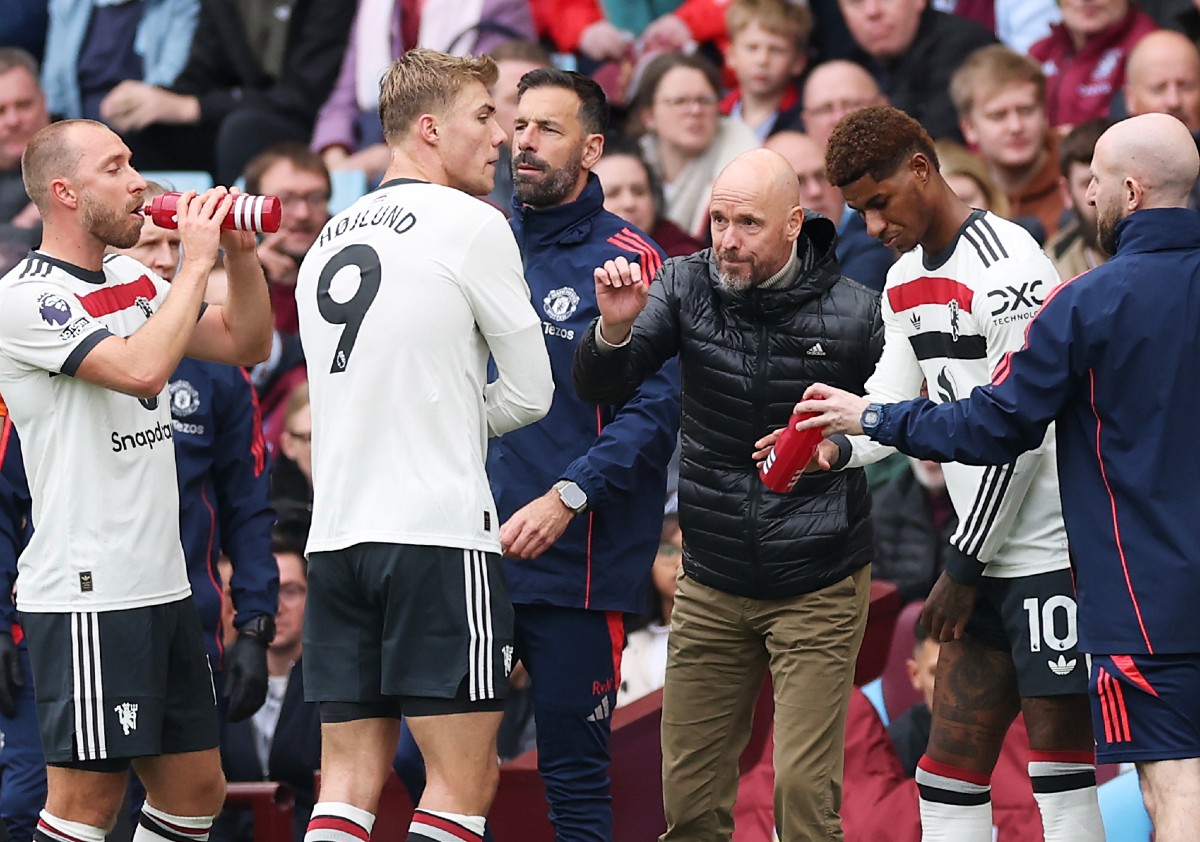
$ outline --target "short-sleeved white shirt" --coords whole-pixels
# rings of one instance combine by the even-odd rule
[[[101,271],[88,271],[34,251],[0,281],[0,389],[19,434],[33,501],[34,536],[19,560],[18,608],[27,612],[105,611],[140,607],[178,600],[191,593],[179,533],[179,507],[170,412],[165,389],[157,399],[139,399],[73,377],[83,359],[99,342],[112,335],[128,337],[159,307],[169,288],[167,283],[134,259],[116,255],[105,258]]]
[[[531,305],[517,244],[501,212],[451,187],[399,179],[384,185],[329,221],[301,265],[296,290],[301,338],[307,360],[313,423],[313,522],[307,550],[330,551],[370,542],[450,547],[499,552],[499,522],[484,466],[488,437],[524,424],[515,408],[533,394],[548,406],[552,383],[540,321]],[[489,353],[495,360],[501,376],[490,384],[487,377]]]

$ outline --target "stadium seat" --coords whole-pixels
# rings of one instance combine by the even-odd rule
[[[212,187],[213,183],[211,175],[204,171],[142,171],[141,174],[146,180],[155,182],[172,191],[183,192],[190,190],[201,192]]]
[[[854,685],[860,686],[880,677],[885,668],[895,632],[900,603],[897,587],[891,582],[872,579],[866,629],[856,663]]]
[[[369,191],[369,185],[365,173],[358,170],[338,170],[330,172],[332,187],[331,196],[329,204],[329,211],[331,215],[335,215],[348,207]]]
[[[1107,839],[1123,842],[1148,842],[1151,837],[1152,826],[1144,805],[1136,772],[1121,774],[1098,787],[1097,794]]]
[[[914,644],[913,629],[923,606],[923,601],[917,601],[905,606],[900,612],[895,625],[896,631],[891,641],[889,654],[882,675],[882,690],[883,698],[888,714],[888,721],[894,719],[922,699],[920,692],[912,687],[905,664],[906,660],[911,657]]]
[[[255,842],[290,842],[293,838],[293,810],[294,804],[291,789],[285,784],[277,782],[228,782],[225,807],[248,809],[253,813]]]

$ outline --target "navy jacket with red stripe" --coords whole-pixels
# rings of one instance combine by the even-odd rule
[[[30,533],[31,497],[23,465],[18,436],[1,397],[0,399],[0,630],[11,630],[18,642],[21,636],[17,620],[17,614],[12,593],[17,574],[17,559],[27,544]]]
[[[269,471],[258,403],[246,373],[238,367],[184,357],[170,379],[169,389],[180,496],[180,530],[192,591],[214,670],[222,669],[221,614],[221,582],[217,564],[222,548],[233,562],[231,588],[238,627],[261,614],[276,615],[279,571],[270,548],[274,512],[269,502]]]
[[[1169,208],[1138,211],[1117,224],[1115,258],[1054,290],[1030,324],[1025,346],[999,364],[991,385],[974,389],[968,399],[937,405],[923,399],[888,405],[874,438],[921,458],[977,464],[1003,464],[1040,443],[1050,421],[1057,421],[1058,462],[1063,511],[1076,574],[1080,645],[1085,652],[1101,654],[1176,654],[1200,652],[1200,626],[1194,619],[1200,599],[1200,449],[1196,444],[1200,404],[1200,217],[1192,210]]]
[[[511,223],[520,248],[534,309],[540,314],[556,387],[551,410],[542,420],[490,441],[487,466],[501,522],[564,478],[576,482],[588,497],[589,510],[574,518],[558,541],[538,558],[530,560],[505,559],[506,578],[512,602],[630,612],[644,611],[647,578],[659,541],[664,508],[667,463],[675,449],[679,422],[680,383],[674,362],[649,379],[622,405],[593,406],[578,399],[572,386],[572,361],[577,342],[599,312],[595,300],[593,269],[620,255],[640,264],[648,282],[663,264],[664,252],[638,228],[603,209],[603,192],[598,178],[591,174],[584,191],[574,203],[538,210],[515,205]]]

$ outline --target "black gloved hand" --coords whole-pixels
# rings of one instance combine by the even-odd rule
[[[268,684],[267,661],[267,641],[261,637],[242,633],[225,654],[225,681],[224,696],[227,701],[227,717],[229,722],[239,722],[252,716],[265,702]]]
[[[20,663],[18,647],[10,632],[0,632],[0,715],[10,718],[15,715],[17,699],[20,691],[24,684],[23,672]]]

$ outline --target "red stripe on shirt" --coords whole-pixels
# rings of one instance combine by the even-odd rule
[[[621,234],[615,235],[609,239],[610,243],[624,249],[635,252],[640,256],[639,261],[643,269],[643,283],[649,285],[661,266],[661,262],[655,250],[643,240],[638,238],[626,229]]]
[[[256,478],[262,475],[266,465],[266,452],[267,448],[263,431],[262,413],[256,389],[254,387],[249,374],[245,369],[239,369],[250,390],[252,409],[252,435],[250,451],[254,458],[254,474]]]
[[[948,304],[955,299],[963,310],[971,311],[974,293],[970,288],[950,278],[926,276],[899,285],[888,290],[888,299],[893,311],[897,313],[926,304]]]
[[[225,597],[223,588],[217,580],[212,561],[217,528],[217,519],[214,507],[208,498],[207,488],[201,487],[201,494],[202,502],[209,514],[210,519],[208,541],[205,558],[205,563],[209,579],[218,597],[218,604],[222,606],[221,618],[224,618],[224,607]],[[216,636],[216,643],[218,654],[218,669],[223,667],[223,648],[224,631],[223,624],[219,619]]]
[[[2,468],[4,463],[12,424],[11,420],[6,413],[6,407],[0,401],[0,468]]]
[[[618,234],[608,240],[615,245],[620,245],[642,254],[645,263],[646,275],[645,282],[649,283],[661,268],[662,262],[654,246],[645,239],[630,229],[625,228]]]
[[[619,235],[615,235],[609,239],[609,242],[627,251],[635,252],[638,256],[636,262],[643,268],[642,277],[643,284],[649,285],[655,273],[650,268],[650,262],[645,251],[641,248],[619,239]]]
[[[1114,536],[1127,588],[1148,653],[1154,655],[1154,649],[1149,639],[1137,598],[1133,588],[1128,569],[1126,557],[1120,533],[1116,501],[1108,479],[1101,447],[1101,421],[1096,405],[1095,369],[1089,369],[1090,387],[1090,403],[1096,422],[1096,455],[1104,484],[1110,500]]]
[[[139,297],[151,302],[157,294],[157,289],[145,274],[134,281],[129,283],[103,288],[92,293],[76,296],[87,312],[94,318],[122,311],[134,306]]]

